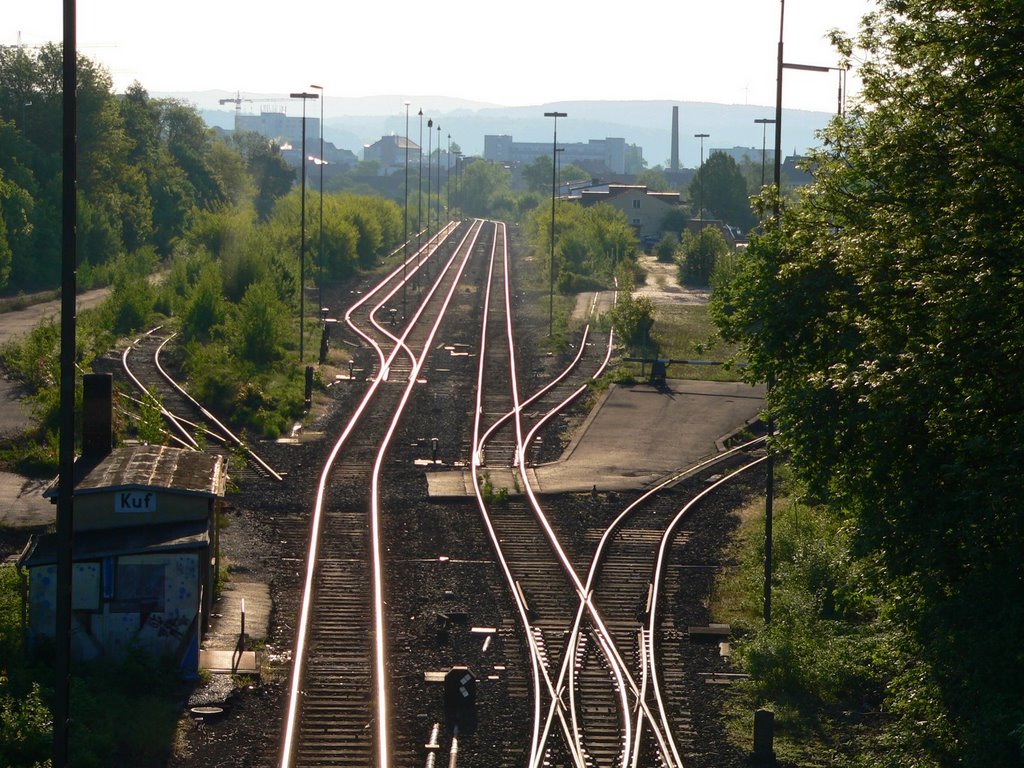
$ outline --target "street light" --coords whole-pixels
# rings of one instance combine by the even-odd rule
[[[406,264],[408,260],[408,228],[409,218],[408,195],[409,155],[409,111],[410,101],[404,101],[405,111],[405,171],[404,210],[403,266],[403,321],[406,316]]]
[[[306,169],[306,132],[305,128],[306,118],[306,101],[312,99],[318,99],[318,94],[303,92],[290,94],[290,98],[301,99],[303,106],[301,128],[302,133],[301,150],[301,188],[300,221],[300,308],[299,330],[300,350],[300,366],[304,361],[304,311],[305,259],[305,191]]]
[[[549,337],[553,336],[553,301],[554,279],[554,255],[555,221],[556,172],[557,154],[557,118],[566,117],[568,113],[553,111],[544,113],[544,117],[550,117],[554,118],[553,129],[552,179],[551,233],[550,243],[549,286]]]
[[[762,124],[763,128],[762,155],[762,164],[761,185],[763,190],[765,183],[765,169],[766,147],[766,129],[768,124],[775,124],[775,120],[771,118],[758,118],[753,120],[755,124]]]
[[[700,231],[702,234],[703,228],[703,176],[704,154],[704,139],[709,137],[709,134],[703,133],[698,133],[693,136],[700,139],[700,148],[701,156],[700,169],[698,173],[699,187],[699,211]]]
[[[428,128],[428,182],[427,205],[427,227],[428,241],[430,237],[430,206],[431,194],[432,172],[432,134],[433,120],[428,118],[427,126]]]
[[[321,110],[319,127],[320,131],[319,170],[319,233],[317,267],[317,282],[319,311],[323,315],[322,283],[323,277],[322,268],[324,255],[323,254],[323,171],[325,163],[324,154],[324,143],[323,124],[324,110],[323,87],[315,84],[308,87],[320,91],[320,106]]]
[[[418,157],[418,205],[417,228],[417,254],[421,247],[422,219],[422,122],[423,112],[421,108],[418,113],[419,119],[419,134]],[[418,276],[417,278],[417,286],[418,284]]]
[[[441,192],[441,186],[440,182],[441,178],[441,127],[439,123],[437,124],[438,140],[438,151],[437,176],[437,200],[436,207],[437,215],[436,219],[437,223],[437,232],[440,232]]]
[[[449,132],[447,135],[447,147],[446,160],[447,164],[446,171],[446,177],[447,209],[449,218],[451,215],[451,136]]]
[[[785,0],[780,0],[780,27],[777,51],[777,82],[775,111],[774,186],[773,218],[778,220],[780,213],[781,183],[781,148],[783,69],[789,69],[820,72],[827,72],[837,68],[787,63],[784,60],[784,22]],[[765,551],[763,616],[766,624],[771,622],[772,525],[774,485],[774,455],[769,441],[766,461]],[[769,418],[766,425],[768,437],[770,441],[774,430],[774,420]],[[773,377],[770,372],[765,391],[769,394],[774,384]],[[839,111],[842,115],[842,92],[843,75],[841,69]]]

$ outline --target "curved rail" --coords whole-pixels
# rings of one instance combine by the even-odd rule
[[[278,481],[282,481],[283,477],[253,451],[236,435],[207,409],[190,395],[163,367],[160,361],[160,355],[163,349],[177,334],[172,334],[158,346],[155,355],[155,363],[157,368],[167,381],[180,395],[191,403],[202,413],[204,417],[216,426],[230,444],[244,452],[247,458],[258,466],[269,476]]]
[[[310,618],[312,610],[321,526],[324,518],[324,506],[331,473],[339,456],[385,378],[379,374],[372,382],[333,446],[323,467],[318,485],[312,518],[302,598],[296,631],[296,637],[281,757],[280,768],[291,768],[298,723],[297,715],[304,669]],[[381,371],[386,370],[404,346],[397,343],[387,355],[373,337],[363,332],[351,319],[353,311],[382,290],[402,272],[400,268],[393,271],[346,312],[346,321],[375,351],[381,363]],[[459,251],[470,236],[471,231],[462,240],[445,267],[439,270],[435,282],[406,326],[401,338],[403,342],[425,309],[426,303],[436,290]],[[382,748],[385,761],[379,768],[386,768],[387,739],[385,734]],[[450,227],[448,234],[455,230]],[[375,584],[375,593],[379,590]]]

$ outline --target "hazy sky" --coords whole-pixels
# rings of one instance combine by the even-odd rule
[[[178,0],[160,3],[136,0],[77,0],[78,42],[82,53],[106,65],[119,92],[135,79],[151,92],[221,89],[246,93],[276,94],[307,89],[310,83],[323,85],[328,96],[396,95],[396,113],[402,109],[401,100],[440,95],[511,106],[568,100],[640,99],[774,105],[779,0],[706,0],[702,2],[639,0],[624,3],[571,0],[516,0],[504,3],[457,0],[442,3],[370,2],[271,2],[267,0]],[[873,0],[791,0],[786,4],[785,61],[830,66],[837,60],[825,37],[832,27],[854,33]],[[0,45],[35,44],[62,38],[61,0],[1,0]],[[787,70],[784,101],[785,107],[829,112],[835,109],[837,76]],[[849,78],[851,93],[856,87],[856,77]]]

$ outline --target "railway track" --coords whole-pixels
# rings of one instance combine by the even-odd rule
[[[409,764],[412,755],[393,747],[389,715],[389,683],[385,659],[384,568],[380,530],[379,489],[380,468],[397,423],[431,347],[432,341],[479,233],[480,226],[448,227],[400,270],[395,270],[346,313],[346,323],[375,350],[373,380],[361,403],[339,437],[324,468],[313,516],[305,589],[299,622],[281,766]],[[389,302],[429,259],[436,265],[434,282],[426,284],[411,315],[392,326]]]
[[[608,364],[613,338],[594,340],[588,328],[579,335],[576,356],[559,375],[524,398],[521,394],[512,314],[511,266],[504,226],[479,221],[447,228],[354,303],[345,314],[346,327],[367,346],[367,387],[363,400],[341,432],[324,467],[312,517],[303,598],[300,606],[280,766],[436,765],[446,747],[470,764],[502,767],[680,766],[695,737],[688,729],[686,698],[661,693],[680,671],[670,645],[680,640],[659,586],[673,566],[658,563],[687,537],[674,530],[680,510],[703,486],[703,479],[675,476],[622,510],[594,495],[586,514],[589,525],[547,514],[523,471],[531,463],[531,447],[558,444],[555,416],[580,396]],[[452,597],[466,586],[458,578],[501,579],[506,601],[480,649],[462,655],[494,673],[486,676],[488,695],[516,712],[505,733],[523,734],[501,744],[500,759],[475,763],[462,735],[459,723],[431,713],[418,689],[430,684],[417,669],[417,642],[406,626],[424,611],[403,597],[401,571],[432,574]],[[389,507],[383,489],[382,468],[431,454],[429,434],[395,443],[409,406],[457,397],[467,361],[477,362],[476,404],[465,407],[473,437],[458,444],[472,470],[478,515],[493,554],[457,561],[416,543],[430,536],[405,537],[420,521],[403,519],[405,509]],[[481,317],[478,340],[440,342],[440,330],[452,305]],[[512,478],[507,488],[496,488],[487,475],[500,470]],[[719,456],[696,473],[727,472]],[[448,634],[448,625],[437,625],[438,639]],[[431,470],[438,459],[436,437],[432,451]],[[436,564],[450,561],[441,577]]]
[[[645,630],[641,622],[654,614],[650,603],[658,599],[660,574],[651,572],[667,515],[676,501],[667,494],[647,494],[645,500],[657,499],[659,504],[633,505],[615,519],[610,527],[590,537],[599,542],[593,551],[557,531],[533,493],[526,475],[514,475],[514,486],[522,476],[529,504],[525,499],[493,504],[487,479],[477,485],[478,501],[519,611],[533,669],[535,730],[528,761],[529,766],[621,766],[683,765],[657,681],[675,670],[658,668],[653,650],[656,624]],[[549,419],[585,390],[580,362],[587,345],[584,332],[578,357],[552,384],[523,402],[519,400],[511,319],[501,322],[508,305],[492,276],[478,384],[487,396],[478,395],[474,475],[496,459],[520,468],[527,462],[528,448]],[[586,586],[581,582],[574,563],[594,562]],[[508,392],[492,385],[503,370],[511,384]],[[501,258],[495,257],[491,273],[505,280]],[[528,406],[533,427],[523,435]],[[598,376],[609,357],[605,354],[592,378]],[[541,727],[539,712],[545,708],[548,714]],[[559,730],[563,738],[553,741],[550,736]],[[505,340],[496,329],[505,327]]]
[[[197,450],[208,449],[221,453],[227,459],[243,456],[244,462],[232,461],[232,474],[239,478],[250,472],[278,481],[283,477],[213,414],[188,394],[183,384],[177,382],[162,363],[161,355],[174,334],[161,333],[162,328],[157,327],[139,337],[122,352],[121,367],[139,392],[138,405],[147,400],[159,408],[165,424],[165,433],[170,441],[182,447]]]

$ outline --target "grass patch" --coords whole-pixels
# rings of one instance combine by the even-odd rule
[[[792,766],[856,766],[860,768],[911,765],[920,768],[939,765],[933,745],[947,743],[950,737],[947,714],[933,704],[928,663],[906,628],[896,621],[874,561],[856,554],[849,519],[837,511],[808,503],[798,495],[801,489],[791,481],[784,463],[778,471],[779,493],[774,503],[773,533],[772,623],[763,623],[764,547],[764,501],[754,502],[739,511],[740,525],[726,558],[731,565],[719,574],[713,588],[710,607],[713,622],[730,623],[737,631],[733,660],[736,669],[751,675],[750,680],[734,686],[725,702],[727,729],[731,742],[744,749],[751,748],[753,711],[765,707],[775,712],[775,749],[778,759]]]
[[[637,354],[665,359],[692,360],[732,363],[737,347],[722,340],[711,318],[706,305],[655,305],[655,322],[650,335],[650,342],[646,350],[637,350]],[[692,365],[674,364],[669,366],[668,374],[670,378],[716,381],[742,381],[742,369],[735,364],[719,365]],[[643,380],[642,373],[649,373],[649,366],[642,367],[640,363],[622,362],[623,375]]]

